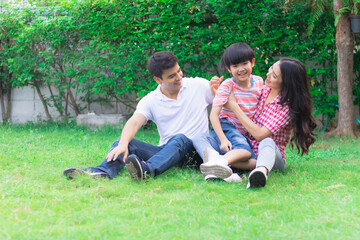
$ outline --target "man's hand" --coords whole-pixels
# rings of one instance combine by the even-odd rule
[[[106,158],[108,162],[115,161],[121,153],[123,156],[123,161],[125,162],[127,158],[128,154],[128,145],[142,125],[146,122],[146,118],[143,114],[137,113],[135,113],[126,123],[122,131],[122,132],[118,146],[111,150],[106,157]]]
[[[107,162],[115,161],[120,154],[123,154],[123,161],[125,162],[126,158],[127,160],[128,152],[128,145],[126,144],[122,144],[120,143],[119,145],[109,152],[107,156],[106,155]]]
[[[216,91],[219,87],[219,86],[222,81],[224,77],[222,75],[221,77],[213,76],[210,81],[210,88],[213,96],[215,96]]]

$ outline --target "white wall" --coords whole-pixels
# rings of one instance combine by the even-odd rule
[[[29,121],[35,122],[41,120],[46,120],[46,114],[42,103],[35,89],[31,87],[26,87],[22,88],[16,88],[12,90],[12,98],[11,121],[12,123],[17,124],[25,123]],[[105,107],[100,105],[96,103],[92,103],[90,107],[97,114],[121,114],[125,116],[129,115],[129,109],[122,104],[116,101],[112,102],[113,107]],[[54,119],[58,119],[59,114],[55,108],[49,108],[49,112]],[[79,96],[76,96],[77,101],[81,106],[85,108],[81,113],[87,114],[87,104],[78,102]],[[41,91],[44,96],[51,96],[47,88],[42,88]],[[72,117],[76,115],[69,105],[68,110]],[[134,98],[132,102],[133,105],[136,105]],[[2,118],[0,114],[0,119],[2,123]],[[2,111],[1,106],[0,107],[0,111]],[[6,101],[5,104],[6,107]]]

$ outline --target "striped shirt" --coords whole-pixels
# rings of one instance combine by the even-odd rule
[[[290,120],[289,107],[286,102],[283,106],[278,104],[280,100],[280,96],[279,95],[268,104],[265,107],[264,105],[267,98],[271,89],[269,87],[265,86],[262,91],[262,95],[261,97],[254,116],[253,121],[256,124],[260,127],[264,126],[274,134],[269,138],[272,138],[276,144],[280,151],[285,162],[286,160],[285,149],[290,139],[291,135],[291,127]],[[259,142],[255,139],[249,133],[248,136],[254,152],[258,156],[258,150]]]
[[[264,84],[262,78],[258,76],[252,75],[250,76],[251,86],[249,89],[245,89],[239,86],[236,82],[234,78],[231,78],[224,80],[216,92],[216,95],[213,101],[213,106],[222,106],[226,104],[231,91],[233,90],[237,103],[245,114],[252,120],[256,110],[257,104],[260,98],[262,88]],[[223,107],[220,112],[219,118],[224,118],[235,126],[238,130],[244,134],[246,134],[246,130],[233,112],[229,108]]]

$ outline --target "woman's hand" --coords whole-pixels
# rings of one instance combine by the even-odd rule
[[[237,105],[236,99],[232,90],[231,89],[230,95],[229,95],[227,103],[224,105],[225,107],[230,109],[233,110],[234,110],[234,105]]]

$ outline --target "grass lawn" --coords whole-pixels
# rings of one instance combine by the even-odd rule
[[[247,179],[241,183],[205,182],[199,171],[191,168],[180,169],[174,168],[155,178],[140,182],[133,182],[125,169],[113,180],[99,179],[95,180],[85,176],[81,176],[74,180],[68,180],[61,174],[65,168],[95,166],[100,163],[114,140],[120,135],[120,130],[108,128],[96,131],[75,127],[43,126],[0,126],[0,239],[253,239],[360,239],[360,139],[344,138],[325,138],[320,136],[313,146],[309,155],[301,157],[287,148],[287,163],[285,172],[271,172],[266,188],[246,190]],[[135,138],[157,144],[158,138],[157,132],[153,130],[142,130]]]

